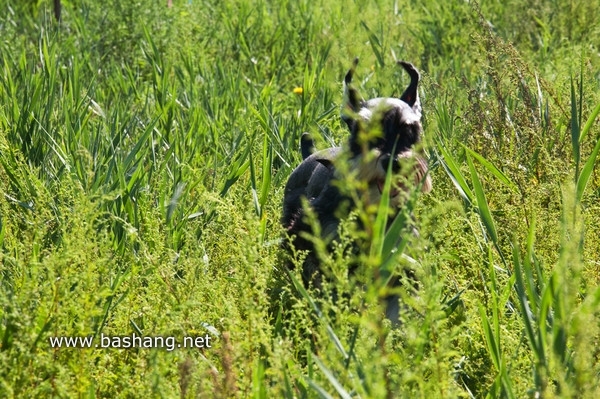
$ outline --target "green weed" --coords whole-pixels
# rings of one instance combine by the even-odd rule
[[[2,2],[0,57],[0,359],[0,397],[375,397],[597,397],[600,390],[600,288],[600,181],[598,177],[600,81],[600,6],[595,2],[542,1],[464,2],[358,0],[354,2],[234,0],[216,1],[130,2],[62,1],[61,21],[55,21],[52,1]],[[408,78],[392,65],[401,58],[415,64],[423,74],[424,143],[434,187],[432,194],[409,197],[405,210],[386,231],[386,203],[374,210],[361,207],[341,226],[341,241],[328,251],[325,243],[316,243],[331,278],[320,290],[304,288],[298,270],[285,270],[279,222],[284,183],[301,158],[298,142],[302,132],[310,132],[320,148],[343,144],[349,133],[339,118],[343,75],[356,55],[361,58],[358,84],[365,97],[400,95]],[[210,348],[57,348],[49,343],[55,337],[90,337],[100,346],[102,337],[133,336],[149,337],[212,337]],[[396,290],[403,302],[398,329],[383,319],[382,296],[389,293],[384,283],[391,273],[411,269],[418,282]],[[354,277],[346,274],[350,263],[364,265]],[[366,244],[358,256],[350,249],[357,239]],[[360,218],[370,235],[357,230],[353,218]],[[408,231],[415,224],[419,238]]]

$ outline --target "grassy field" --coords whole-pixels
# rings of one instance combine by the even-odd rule
[[[413,1],[354,0],[339,3],[320,0],[175,0],[169,9],[165,1],[63,0],[60,24],[54,18],[51,1],[2,2],[0,24],[0,397],[330,398],[459,398],[596,398],[600,396],[600,163],[600,4],[597,0]],[[319,148],[345,143],[348,133],[340,118],[343,76],[355,56],[361,57],[355,80],[364,97],[399,96],[409,81],[394,61],[409,60],[422,71],[421,97],[424,115],[424,145],[433,178],[433,191],[416,199],[415,216],[420,235],[396,252],[368,251],[361,258],[367,276],[383,264],[414,269],[419,287],[403,291],[402,327],[394,329],[382,318],[381,287],[368,283],[359,286],[344,273],[352,227],[343,230],[344,239],[328,258],[337,290],[348,294],[334,302],[328,292],[304,291],[297,274],[284,271],[279,220],[285,180],[300,161],[299,136],[311,131]],[[91,338],[92,348],[57,346],[59,337]],[[186,337],[199,338],[204,347],[182,347]],[[127,349],[126,340],[135,335],[149,341]]]

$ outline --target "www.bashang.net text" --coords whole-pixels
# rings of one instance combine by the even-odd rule
[[[180,348],[211,348],[212,342],[212,337],[207,334],[203,336],[186,336],[179,340],[172,336],[142,336],[134,333],[130,335],[113,335],[115,336],[100,334],[97,338],[93,335],[83,336],[59,336],[49,337],[49,343],[52,348],[104,348],[127,349],[141,348],[146,349],[165,349],[169,351]]]

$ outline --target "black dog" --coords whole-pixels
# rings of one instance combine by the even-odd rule
[[[366,101],[360,99],[357,91],[350,84],[359,59],[355,59],[353,66],[345,76],[344,85],[345,103],[341,114],[351,133],[348,148],[336,147],[315,152],[313,142],[307,132],[302,135],[301,146],[303,161],[292,173],[286,185],[284,194],[282,223],[290,238],[285,244],[288,248],[292,246],[297,250],[308,250],[302,269],[303,282],[307,286],[311,284],[319,286],[321,279],[320,263],[315,253],[313,243],[307,235],[315,235],[302,204],[305,199],[320,225],[320,237],[329,242],[337,238],[340,222],[339,211],[342,206],[347,213],[356,207],[349,194],[340,189],[344,177],[335,163],[348,161],[347,172],[352,173],[357,181],[364,183],[360,197],[369,203],[377,205],[381,199],[388,169],[393,171],[389,202],[390,207],[389,222],[397,215],[404,202],[404,192],[414,187],[405,183],[407,178],[414,178],[414,186],[428,192],[432,189],[426,161],[413,152],[413,146],[420,141],[422,129],[421,122],[421,108],[418,93],[419,73],[411,63],[398,62],[410,74],[411,82],[400,98],[376,98]],[[400,171],[408,160],[411,171]],[[397,304],[388,316],[397,317]]]

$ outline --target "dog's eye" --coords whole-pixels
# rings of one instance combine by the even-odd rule
[[[390,166],[390,162],[394,161],[393,162],[391,166],[392,172],[396,173],[400,172],[401,168],[400,162],[399,161],[394,159],[389,156],[386,156],[381,159],[381,164],[385,171],[389,170]]]

